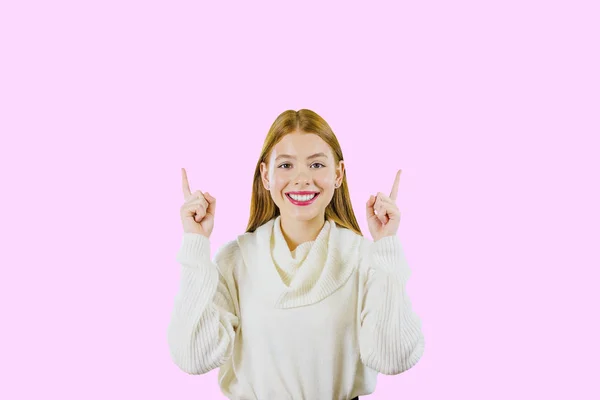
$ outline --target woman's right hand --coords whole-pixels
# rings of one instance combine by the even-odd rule
[[[192,194],[190,189],[186,171],[182,167],[182,183],[184,198],[184,203],[180,210],[183,229],[185,233],[199,233],[209,238],[213,230],[216,205],[216,199],[207,192],[196,191]]]

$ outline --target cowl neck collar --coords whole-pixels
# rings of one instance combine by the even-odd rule
[[[315,240],[305,242],[298,245],[294,250],[290,250],[283,233],[281,226],[281,217],[279,216],[274,219],[270,242],[271,250],[271,257],[283,283],[289,288],[300,268],[311,268],[315,269],[315,260],[318,264],[326,258],[327,246],[327,241],[330,231],[330,221],[326,221],[320,231]]]
[[[345,283],[357,267],[357,263],[352,263],[352,259],[357,260],[362,237],[347,229],[337,226],[334,221],[328,219],[315,240],[303,243],[292,252],[287,245],[280,226],[280,217],[278,216],[259,227],[253,232],[238,236],[238,241],[244,261],[252,279],[258,285],[267,285],[264,289],[264,293],[275,293],[277,297],[274,305],[279,308],[288,308],[304,306],[316,303],[331,295]]]

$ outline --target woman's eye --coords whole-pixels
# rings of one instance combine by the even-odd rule
[[[325,167],[325,165],[317,162],[312,164],[311,167],[319,169]],[[279,165],[279,168],[287,169],[291,168],[291,164],[289,163],[283,163]]]

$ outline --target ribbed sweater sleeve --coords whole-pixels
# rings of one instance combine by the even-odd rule
[[[217,252],[213,262],[210,258],[210,240],[203,235],[192,233],[184,233],[182,243],[176,258],[181,268],[180,286],[175,298],[167,333],[170,352],[173,361],[180,369],[189,374],[197,375],[206,373],[224,364],[232,354],[236,330],[239,324],[237,298],[231,272],[235,264],[240,259],[239,250],[235,242],[228,243]]]
[[[361,268],[366,275],[366,284],[361,312],[360,347],[361,358],[363,363],[372,369],[384,374],[393,375],[401,373],[413,367],[420,359],[424,351],[424,337],[422,332],[420,319],[412,309],[412,305],[406,290],[406,283],[411,274],[401,245],[397,236],[389,236],[380,239],[366,247],[364,258],[365,265]]]

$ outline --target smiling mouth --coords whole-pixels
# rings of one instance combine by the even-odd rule
[[[302,194],[298,194],[286,193],[286,196],[293,204],[298,205],[308,205],[312,203],[317,198],[320,193]]]

